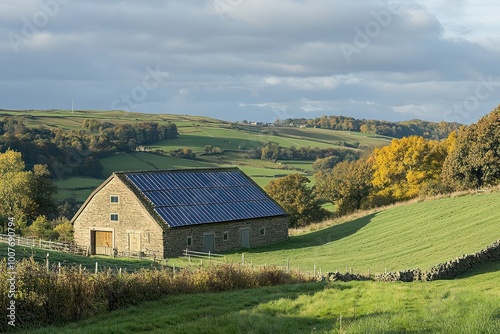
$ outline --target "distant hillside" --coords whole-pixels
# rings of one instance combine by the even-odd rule
[[[446,138],[451,132],[459,129],[461,124],[454,122],[441,122],[437,123],[420,120],[414,120],[399,122],[395,122],[376,120],[356,119],[352,117],[340,116],[335,116],[323,116],[318,118],[308,119],[303,118],[297,119],[293,119],[277,120],[274,124],[278,126],[291,127],[313,127],[325,129],[351,131],[374,134],[392,137],[399,138],[415,135],[421,136],[427,139],[433,139],[437,140]]]
[[[329,154],[360,153],[362,148],[380,147],[390,143],[392,138],[365,133],[312,128],[291,128],[235,123],[200,116],[142,113],[118,111],[52,110],[0,110],[0,152],[4,152],[9,148],[21,152],[28,168],[39,163],[48,165],[59,189],[58,202],[73,198],[80,202],[113,171],[119,170],[185,168],[197,166],[238,166],[262,187],[268,184],[272,179],[292,173],[299,173],[307,176],[314,182],[312,166],[316,158]],[[275,148],[280,154],[276,157],[262,158],[263,147]],[[166,129],[169,125],[177,128],[178,136],[157,134],[159,129]],[[190,152],[190,159],[182,158],[171,153],[185,149]]]

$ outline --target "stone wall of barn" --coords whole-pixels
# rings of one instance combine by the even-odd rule
[[[155,251],[158,257],[163,257],[163,231],[159,225],[153,220],[151,216],[137,199],[131,190],[120,180],[115,176],[110,180],[92,197],[83,210],[73,221],[75,243],[83,247],[91,247],[91,231],[105,231],[112,232],[112,248],[116,248],[120,252],[130,252],[130,236],[132,233],[136,247],[139,239],[140,251],[148,253]],[[111,196],[118,196],[118,203],[111,203]],[[118,221],[111,221],[111,214],[118,214]]]
[[[170,228],[165,233],[165,257],[169,257],[181,255],[186,248],[193,251],[204,251],[204,235],[214,235],[214,253],[218,253],[242,248],[242,230],[249,230],[249,239],[251,248],[287,240],[288,236],[288,217],[272,217],[221,223],[206,224],[187,227]],[[191,239],[191,245],[188,245],[188,238]],[[223,235],[227,236],[226,240]]]

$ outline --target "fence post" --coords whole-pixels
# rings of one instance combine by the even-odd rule
[[[95,274],[99,273],[98,272],[98,263],[96,260],[95,269]]]
[[[48,274],[49,271],[49,253],[47,253],[46,256],[46,270]]]
[[[58,262],[58,273],[61,274],[61,264],[62,263]]]
[[[210,250],[208,253],[208,258],[210,262],[211,253]]]
[[[244,267],[245,263],[245,257],[243,252],[242,254],[242,264]]]

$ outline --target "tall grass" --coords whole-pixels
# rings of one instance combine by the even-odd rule
[[[223,291],[301,282],[312,279],[298,274],[285,272],[272,267],[257,269],[231,264],[226,264],[204,268],[186,268],[178,272],[167,270],[141,270],[137,272],[116,274],[110,271],[94,274],[76,267],[57,268],[47,271],[45,267],[32,259],[22,260],[16,265],[16,318],[17,326],[26,327],[63,323],[77,320],[142,302],[156,300],[162,297],[183,294]],[[0,307],[5,310],[9,304],[7,279],[11,277],[5,259],[0,264]],[[0,330],[5,330],[9,327],[6,322],[0,322]]]
[[[500,263],[489,263],[455,280],[429,282],[397,283],[370,282],[328,283],[312,283],[260,288],[218,293],[207,293],[169,297],[158,301],[146,303],[61,327],[49,327],[28,332],[33,333],[169,333],[173,334],[188,333],[386,333],[488,333],[500,333]]]

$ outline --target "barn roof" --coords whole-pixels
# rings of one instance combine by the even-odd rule
[[[286,215],[285,211],[255,183],[238,168],[218,168],[216,169],[199,169],[129,172],[114,173],[131,188],[142,201],[169,227],[177,227],[251,219]]]

